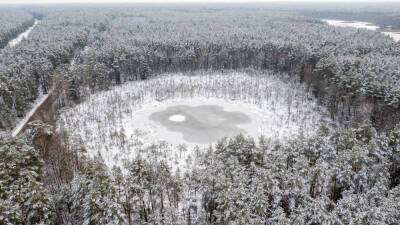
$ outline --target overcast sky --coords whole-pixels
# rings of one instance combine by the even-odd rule
[[[400,2],[400,0],[283,0],[285,1],[279,0],[0,0],[0,4],[23,4],[30,3],[28,4],[36,3],[34,4],[49,3],[54,3],[52,4],[59,3],[172,3],[180,2],[185,3],[199,3],[199,2],[203,3],[207,2],[208,3],[216,3],[220,2],[227,3],[232,2],[236,3],[238,2],[242,3],[249,2],[340,2],[382,2]]]

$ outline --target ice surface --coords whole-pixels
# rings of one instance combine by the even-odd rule
[[[380,29],[380,27],[376,25],[372,24],[368,22],[356,21],[348,21],[338,20],[326,19],[321,20],[323,21],[330,25],[340,27],[351,27],[361,29],[373,30],[375,31],[379,29]],[[380,33],[382,33],[389,36],[395,41],[400,41],[400,32],[394,31],[384,31]]]
[[[167,119],[174,122],[182,122],[186,120],[186,117],[184,115],[178,114],[174,114],[176,115],[172,115]]]
[[[256,138],[261,134],[259,131],[259,125],[262,120],[262,114],[254,113],[251,107],[244,104],[237,104],[213,98],[208,99],[202,98],[192,98],[194,99],[183,100],[172,102],[169,101],[164,104],[154,107],[149,107],[139,112],[136,117],[131,122],[137,126],[144,127],[149,126],[154,130],[153,139],[163,139],[175,145],[183,143],[190,147],[195,147],[195,145],[202,145],[206,146],[210,144],[215,144],[217,140],[226,137],[232,137],[241,134],[249,135]],[[169,120],[170,114],[180,113],[177,115],[181,115],[187,120],[177,122]]]

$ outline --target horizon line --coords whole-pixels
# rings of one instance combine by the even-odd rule
[[[254,3],[261,4],[265,3],[266,4],[270,3],[279,4],[302,4],[307,3],[328,4],[337,3],[346,4],[375,3],[381,4],[392,3],[400,3],[400,0],[386,0],[382,1],[376,0],[366,0],[354,1],[350,2],[345,0],[330,0],[326,1],[310,0],[300,0],[296,1],[292,0],[286,0],[282,1],[276,0],[253,0],[249,1],[243,0],[208,0],[204,1],[198,0],[191,1],[179,0],[169,0],[165,1],[159,0],[151,1],[151,2],[143,0],[134,1],[128,0],[124,0],[110,1],[112,0],[99,1],[85,0],[87,1],[78,0],[58,1],[42,0],[29,2],[25,0],[18,1],[14,1],[6,2],[0,1],[0,5],[52,5],[75,4],[83,5],[100,4],[105,4],[109,5],[116,4],[256,4]]]

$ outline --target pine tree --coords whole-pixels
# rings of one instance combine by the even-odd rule
[[[91,225],[98,224],[125,224],[125,216],[122,205],[120,203],[119,195],[116,183],[112,179],[107,167],[100,161],[94,161],[88,163],[82,172],[83,173],[76,174],[71,183],[70,192],[70,200],[67,202],[71,202],[71,217],[79,224]]]
[[[24,141],[16,139],[0,138],[0,197],[2,204],[2,210],[1,214],[4,221],[8,221],[17,224],[52,224],[55,218],[52,199],[48,192],[40,181],[42,173],[42,163],[35,149],[24,143]]]

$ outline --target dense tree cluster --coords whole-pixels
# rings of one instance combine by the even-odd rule
[[[316,135],[310,138],[298,138],[288,142],[275,141],[261,137],[258,141],[241,135],[231,139],[224,139],[205,151],[193,150],[197,152],[192,169],[182,174],[174,174],[169,166],[162,161],[154,161],[138,158],[126,162],[122,168],[109,169],[99,157],[85,161],[70,181],[53,189],[52,194],[46,192],[39,180],[41,165],[32,148],[14,140],[3,140],[0,165],[2,169],[0,194],[1,202],[0,219],[13,224],[206,224],[391,224],[398,224],[400,220],[399,158],[400,132],[397,128],[385,135],[378,134],[371,125],[367,124],[357,128],[335,131],[322,127]]]
[[[381,34],[371,31],[330,27],[318,21],[286,12],[275,12],[264,9],[243,9],[231,8],[194,10],[189,8],[185,11],[179,8],[159,8],[156,14],[149,8],[132,9],[128,12],[124,11],[123,16],[114,16],[104,24],[104,31],[99,36],[99,40],[93,43],[85,53],[80,55],[78,62],[70,78],[74,89],[80,89],[79,85],[88,84],[94,91],[129,80],[143,79],[149,76],[165,72],[236,69],[250,67],[261,69],[269,69],[300,74],[307,82],[312,83],[324,104],[329,105],[336,104],[339,97],[343,96],[358,97],[378,100],[384,105],[397,109],[400,96],[398,86],[399,70],[399,44]],[[330,92],[324,92],[328,87],[335,88]],[[75,94],[77,90],[70,90]]]
[[[398,167],[398,141],[394,134],[397,130],[388,137],[380,135],[368,124],[360,127],[339,132],[331,132],[322,128],[319,135],[307,140],[295,140],[288,144],[273,143],[261,138],[258,145],[251,139],[240,136],[234,139],[222,141],[216,146],[214,151],[206,155],[204,161],[205,165],[201,171],[203,195],[207,194],[203,200],[204,208],[208,213],[208,220],[218,224],[395,224],[399,223],[400,208],[397,200],[399,196],[399,185],[393,186],[393,166]]]
[[[126,176],[117,171],[113,173],[114,185],[120,188],[120,193],[119,204],[125,208],[125,217],[134,224],[194,224],[198,223],[203,224],[396,224],[400,222],[400,206],[397,200],[400,196],[398,181],[394,180],[399,167],[399,149],[398,129],[391,132],[388,136],[380,135],[369,125],[337,132],[333,132],[321,127],[319,134],[309,139],[296,139],[289,143],[272,142],[261,137],[257,142],[253,139],[242,136],[223,140],[207,151],[198,155],[198,167],[180,178],[172,178],[167,165],[154,163],[149,164],[139,159],[128,164],[129,172]]]
[[[35,101],[42,93],[47,93],[51,86],[53,78],[59,74],[64,74],[68,65],[77,51],[85,46],[88,39],[93,20],[86,19],[85,13],[77,11],[67,12],[61,10],[57,10],[46,14],[40,24],[33,29],[28,38],[12,48],[8,47],[4,49],[0,54],[0,114],[1,118],[0,125],[1,129],[12,127],[15,123],[16,118],[24,115],[27,109],[31,108],[31,103]]]
[[[44,186],[41,180],[43,162],[35,149],[24,142],[20,140],[1,138],[0,141],[0,224],[51,224],[55,216],[51,196]]]

